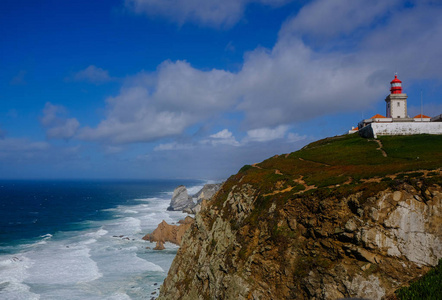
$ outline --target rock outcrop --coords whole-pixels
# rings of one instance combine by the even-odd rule
[[[201,190],[193,196],[193,199],[196,199],[197,203],[195,206],[184,209],[183,211],[190,214],[197,214],[201,209],[201,204],[203,200],[205,200],[209,201],[216,193],[220,188],[222,186],[222,182],[217,184],[205,184]]]
[[[192,209],[195,205],[191,196],[189,196],[186,188],[184,185],[180,185],[174,190],[169,207],[168,206],[167,210],[172,211],[182,211],[186,209]]]
[[[181,241],[184,234],[189,228],[194,221],[194,219],[188,216],[185,219],[178,222],[181,225],[171,225],[163,220],[153,232],[144,236],[143,239],[152,242],[157,242],[156,246],[153,250],[161,250],[165,249],[164,244],[166,242],[170,242],[180,246]]]
[[[205,184],[201,190],[192,197],[197,199],[197,203],[201,203],[201,202],[203,199],[208,200],[210,200],[220,188],[222,184],[223,183],[220,183],[216,184]]]
[[[159,299],[337,299],[354,297],[375,300],[389,297],[396,289],[423,275],[442,258],[442,162],[439,150],[424,153],[427,165],[434,168],[415,172],[423,163],[413,160],[392,158],[394,145],[386,149],[387,159],[378,151],[362,160],[348,158],[351,154],[339,152],[340,147],[328,139],[321,144],[317,143],[294,154],[274,157],[257,165],[243,167],[238,174],[230,177],[210,202],[203,201],[200,213],[196,215],[195,222],[185,234],[180,248],[161,289]],[[342,145],[356,147],[359,155],[369,147],[376,151],[376,146],[369,141],[346,137]],[[326,163],[320,162],[321,156],[313,156],[314,151],[328,154]],[[332,178],[330,174],[344,174]],[[334,164],[333,158],[342,165]]]
[[[412,186],[404,184],[399,191],[385,190],[363,203],[360,193],[342,199],[311,197],[291,200],[279,208],[276,203],[262,211],[263,217],[250,214],[256,208],[258,192],[251,185],[235,186],[229,193],[222,207],[209,207],[196,216],[196,223],[188,232],[161,290],[160,299],[203,299],[207,297],[219,299],[337,299],[347,297],[356,297],[379,300],[410,280],[423,274],[442,257],[442,190],[439,185],[427,189],[430,194],[425,202],[420,199],[420,193]],[[255,217],[261,220],[258,227],[247,224]]]

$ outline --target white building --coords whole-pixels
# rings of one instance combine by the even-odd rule
[[[380,135],[401,135],[424,134],[442,134],[442,114],[433,118],[420,114],[412,118],[409,117],[407,113],[407,94],[403,93],[402,88],[402,83],[395,74],[395,78],[389,83],[391,84],[390,93],[386,98],[386,116],[384,116],[377,114],[370,118],[362,120],[358,125],[357,130],[362,137],[371,138],[376,138]],[[353,129],[348,132],[351,133],[357,131]]]

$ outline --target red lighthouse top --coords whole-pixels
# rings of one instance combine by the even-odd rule
[[[395,78],[390,82],[391,86],[390,90],[391,92],[391,94],[401,94],[402,92],[401,80],[398,79],[396,74],[395,73]]]

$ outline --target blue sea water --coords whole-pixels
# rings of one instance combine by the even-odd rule
[[[172,244],[166,244],[166,250],[156,251],[145,248],[155,246],[141,239],[144,234],[152,231],[163,219],[169,223],[175,223],[186,215],[180,212],[170,212],[166,210],[174,188],[181,184],[187,185],[190,194],[198,191],[204,183],[200,181],[0,181],[0,299],[150,299],[158,294],[158,289],[167,274],[178,247]]]

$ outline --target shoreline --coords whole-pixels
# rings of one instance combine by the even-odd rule
[[[58,291],[64,290],[63,299],[72,299],[79,293],[86,299],[103,299],[111,297],[119,297],[119,299],[142,299],[156,291],[164,280],[179,247],[167,242],[165,251],[161,252],[145,249],[147,243],[141,239],[145,232],[153,230],[163,218],[174,224],[187,215],[183,213],[166,210],[173,188],[158,190],[146,198],[134,197],[130,200],[120,200],[118,205],[104,209],[106,218],[95,220],[84,220],[73,225],[81,230],[61,230],[28,239],[23,239],[13,245],[4,246],[0,258],[0,282],[1,286],[0,297],[10,298],[19,297],[28,299],[47,298],[58,298]],[[77,290],[81,286],[87,284],[85,289]]]

